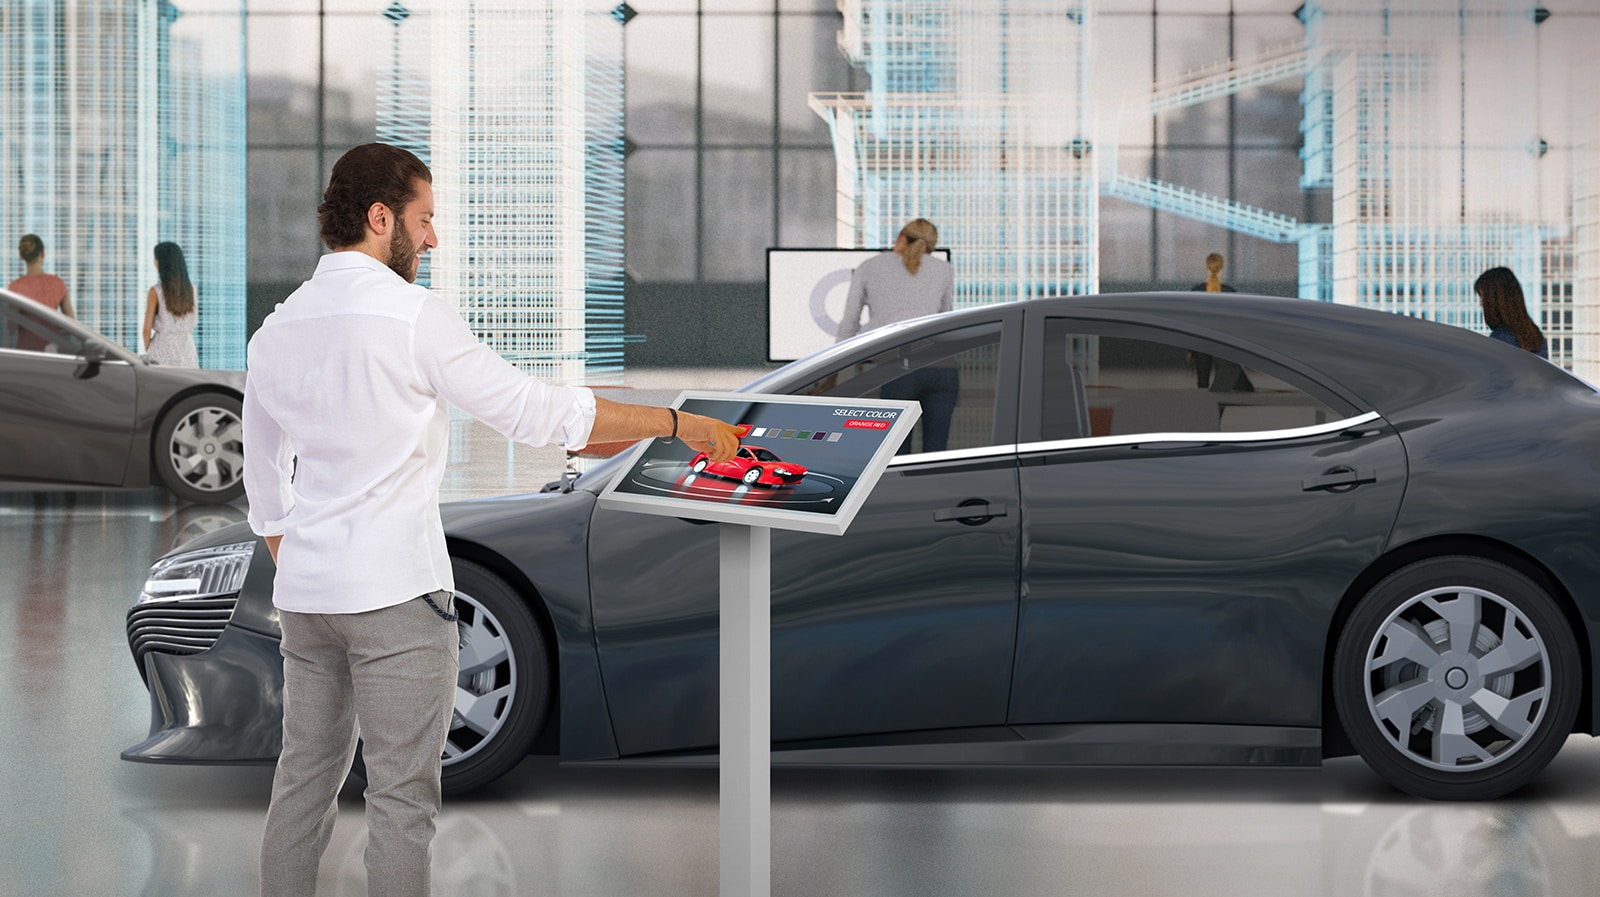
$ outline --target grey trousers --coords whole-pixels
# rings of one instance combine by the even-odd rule
[[[441,800],[440,761],[453,710],[458,663],[459,630],[419,597],[390,607],[359,614],[307,614],[280,612],[284,666],[283,748],[277,766],[261,849],[262,897],[313,897],[318,869],[334,828],[339,792],[351,766],[359,731],[368,780],[366,798],[368,893],[374,897],[427,897],[430,891],[431,844]],[[437,592],[429,596],[443,611],[453,611],[451,592]]]

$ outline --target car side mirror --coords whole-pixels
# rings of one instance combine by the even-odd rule
[[[74,372],[74,377],[81,379],[91,379],[98,375],[100,369],[100,365],[111,357],[110,349],[105,345],[97,341],[87,341],[79,352],[81,362]]]

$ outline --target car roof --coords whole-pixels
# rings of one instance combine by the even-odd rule
[[[1226,343],[1237,344],[1293,368],[1302,368],[1338,383],[1371,409],[1392,411],[1425,402],[1444,393],[1498,391],[1509,380],[1534,382],[1543,388],[1589,388],[1558,367],[1534,355],[1468,329],[1375,309],[1293,298],[1188,291],[1130,294],[1111,294],[1043,300],[1036,305],[1043,312],[1169,326]]]
[[[1380,310],[1312,300],[1233,293],[1171,291],[1046,298],[977,307],[898,323],[832,346],[743,387],[762,389],[793,378],[784,372],[825,366],[852,345],[959,325],[963,319],[989,316],[998,308],[1021,309],[1028,314],[1057,315],[1170,329],[1242,348],[1337,388],[1358,404],[1379,411],[1396,411],[1464,390],[1476,396],[1502,392],[1509,382],[1539,390],[1573,389],[1590,391],[1594,389],[1550,362],[1474,331]]]

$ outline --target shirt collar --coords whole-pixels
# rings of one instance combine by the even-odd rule
[[[332,271],[352,269],[366,269],[386,272],[397,278],[401,277],[382,262],[363,252],[357,250],[334,251],[320,257],[316,270],[315,275],[321,275]]]

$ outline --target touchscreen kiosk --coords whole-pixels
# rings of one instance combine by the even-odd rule
[[[720,522],[719,671],[719,894],[723,897],[770,897],[770,573],[771,529],[842,535],[921,414],[916,402],[685,391],[673,407],[733,423],[742,441],[736,457],[716,463],[680,441],[649,440],[638,446],[598,498],[600,505],[620,510]]]
[[[920,416],[920,405],[914,401],[778,396],[733,393],[683,392],[673,407],[736,424],[742,443],[735,458],[715,464],[680,441],[649,440],[634,450],[625,470],[611,481],[598,499],[602,506],[645,513],[835,535],[843,534],[883,471]]]

